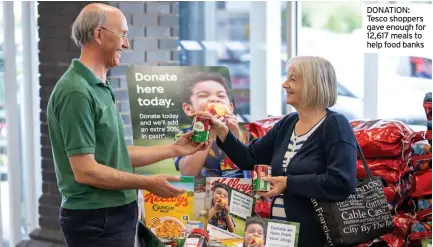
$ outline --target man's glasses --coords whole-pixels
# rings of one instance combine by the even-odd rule
[[[99,27],[103,30],[105,30],[114,34],[124,39],[127,39],[127,34],[123,34],[112,31],[104,27]]]

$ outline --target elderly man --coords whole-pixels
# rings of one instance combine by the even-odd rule
[[[133,174],[134,168],[148,165],[164,159],[191,154],[208,147],[208,143],[197,144],[190,141],[191,132],[186,134],[172,144],[150,147],[127,147],[124,141],[123,123],[115,104],[114,94],[106,76],[109,69],[118,65],[123,49],[130,48],[127,36],[128,29],[125,17],[117,8],[102,4],[90,4],[83,9],[72,26],[72,36],[77,45],[81,46],[81,55],[79,59],[74,59],[71,65],[57,83],[50,98],[47,109],[50,138],[52,147],[58,184],[62,197],[60,216],[60,224],[69,247],[110,246],[134,247],[135,230],[137,221],[137,189],[147,190],[161,197],[176,197],[185,191],[171,185],[169,181],[176,181],[180,178],[165,175],[145,176]]]

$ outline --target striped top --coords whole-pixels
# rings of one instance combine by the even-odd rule
[[[322,123],[326,117],[323,118],[305,134],[298,136],[296,135],[294,130],[293,130],[289,143],[288,147],[283,160],[283,171],[285,174],[290,161],[294,156],[301,148],[302,146],[312,134]],[[287,220],[286,215],[284,210],[283,197],[283,193],[273,199],[274,201],[272,207],[272,218],[278,220]]]

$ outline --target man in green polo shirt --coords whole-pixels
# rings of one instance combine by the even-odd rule
[[[81,55],[79,59],[74,59],[71,65],[57,83],[49,99],[47,110],[47,116],[58,184],[62,197],[60,216],[60,224],[69,247],[108,246],[133,247],[134,243],[137,218],[137,189],[147,190],[161,197],[175,197],[185,192],[168,183],[180,178],[165,175],[145,176],[134,174],[134,168],[151,164],[161,160],[194,153],[207,148],[208,143],[196,144],[190,140],[192,133],[188,133],[172,144],[150,147],[127,147],[125,143],[123,123],[115,104],[115,98],[110,84],[105,78],[109,69],[118,65],[123,49],[129,48],[129,42],[126,36],[128,29],[125,17],[117,8],[102,4],[90,4],[83,9],[72,26],[72,36],[77,45],[81,47]]]

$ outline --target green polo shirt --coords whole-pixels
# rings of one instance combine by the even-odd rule
[[[89,69],[75,58],[71,65],[57,83],[50,97],[47,107],[47,115],[49,132],[52,148],[56,175],[59,189],[62,196],[62,207],[69,209],[92,209],[112,207],[128,204],[136,200],[136,190],[116,190],[102,189],[76,182],[69,160],[72,155],[87,154],[94,154],[97,162],[121,171],[134,173],[124,138],[123,122],[115,104],[114,94],[109,82],[105,83],[101,82]]]

